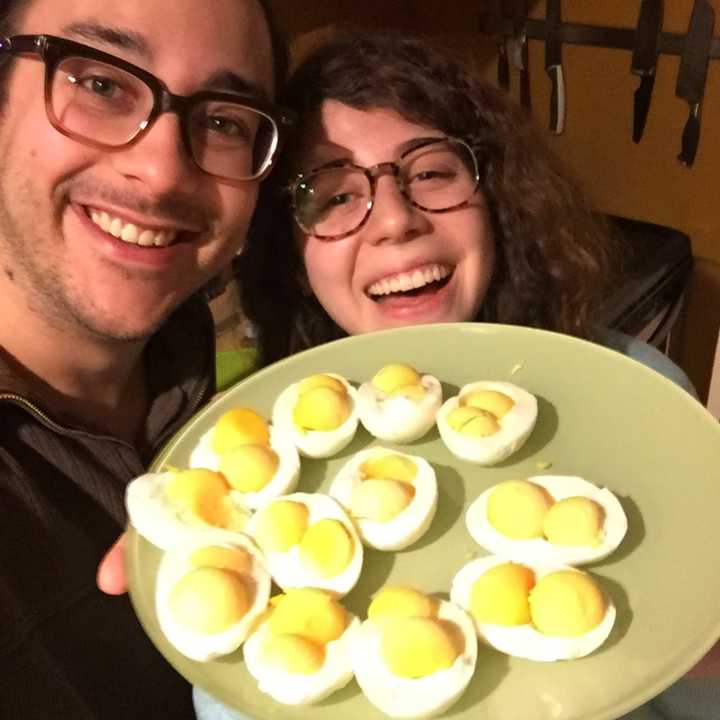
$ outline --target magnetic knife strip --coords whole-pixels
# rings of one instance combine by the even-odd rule
[[[557,28],[559,38],[562,44],[579,45],[617,49],[633,50],[635,45],[636,30],[632,28],[626,28],[606,27],[573,23],[562,21]],[[658,51],[662,54],[675,55],[682,55],[686,44],[686,34],[662,32],[659,37]],[[546,40],[546,22],[542,19],[533,19],[527,18],[523,24],[526,37],[530,40]],[[502,35],[506,37],[513,37],[514,28],[512,19],[504,18],[500,26]],[[720,38],[713,38],[710,49],[710,59],[720,59]]]

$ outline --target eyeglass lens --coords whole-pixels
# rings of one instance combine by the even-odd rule
[[[349,166],[321,169],[300,180],[294,190],[295,216],[302,229],[313,235],[330,237],[348,234],[361,225],[372,207],[372,183],[368,173],[361,168]],[[474,194],[477,186],[477,172],[474,158],[470,150],[463,143],[448,140],[423,146],[405,155],[400,162],[398,181],[403,192],[418,208],[429,211],[441,211],[462,204]]]
[[[130,142],[145,126],[155,104],[154,92],[143,80],[120,68],[93,59],[81,57],[66,57],[55,68],[51,84],[50,107],[55,122],[71,135],[110,147],[120,147]],[[189,116],[183,120],[193,158],[199,167],[211,174],[232,179],[250,178],[262,172],[274,148],[276,128],[272,119],[259,111],[241,104],[214,100],[204,100],[192,104]]]

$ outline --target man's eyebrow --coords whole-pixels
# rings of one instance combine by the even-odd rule
[[[215,72],[204,80],[201,84],[202,87],[212,90],[246,94],[250,94],[265,100],[269,99],[267,89],[257,82],[243,77],[230,69],[223,69]]]
[[[138,33],[123,29],[108,26],[92,20],[74,22],[64,27],[63,32],[68,35],[76,37],[132,52],[146,59],[151,59],[152,53],[144,37]]]

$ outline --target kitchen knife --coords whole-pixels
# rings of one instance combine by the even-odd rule
[[[528,8],[526,0],[515,0],[513,7],[513,36],[508,39],[507,52],[510,62],[519,72],[520,84],[520,103],[525,109],[530,110],[531,106],[530,81],[526,25]]]
[[[565,85],[562,65],[561,44],[559,33],[561,20],[561,0],[546,0],[545,41],[546,45],[545,58],[545,69],[552,83],[550,106],[550,130],[556,134],[560,134],[564,131],[565,119]]]
[[[689,116],[683,131],[681,150],[678,158],[682,164],[689,166],[693,164],[697,150],[700,132],[700,111],[707,74],[714,26],[715,14],[707,0],[695,0],[688,29],[685,38],[685,45],[681,58],[675,94],[687,101],[690,109]]]
[[[632,59],[631,72],[641,78],[634,95],[633,132],[633,142],[638,143],[643,135],[655,80],[655,73],[659,49],[659,43],[662,26],[663,12],[663,0],[642,0],[635,37],[635,42]]]

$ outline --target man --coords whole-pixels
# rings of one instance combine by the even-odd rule
[[[192,718],[190,689],[151,646],[135,618],[127,598],[106,597],[95,585],[95,568],[124,525],[123,490],[163,443],[215,390],[211,317],[195,293],[231,261],[244,239],[255,204],[259,180],[271,163],[288,120],[272,103],[274,46],[261,0],[121,0],[18,0],[2,3],[0,62],[2,101],[0,117],[0,499],[0,716],[7,719]]]

